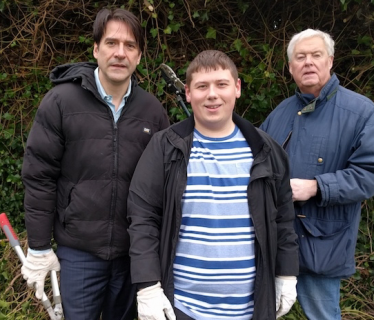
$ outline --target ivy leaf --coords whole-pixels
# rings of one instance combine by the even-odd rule
[[[364,44],[368,46],[372,46],[371,45],[373,41],[373,40],[370,36],[364,35],[364,36],[358,39],[358,43],[360,44]]]
[[[8,120],[13,120],[14,119],[14,115],[13,115],[9,113],[5,113],[2,117],[4,119],[10,121]]]
[[[206,36],[207,39],[216,39],[216,30],[214,28],[210,27],[209,26]]]
[[[154,39],[156,37],[158,33],[158,29],[154,28],[153,27],[150,31],[151,34]]]
[[[172,31],[176,32],[180,29],[181,25],[180,23],[172,23],[174,24],[170,24],[170,27]]]
[[[14,136],[14,129],[12,128],[4,130],[3,129],[3,134],[5,139],[9,139]]]
[[[243,75],[242,76],[242,77],[245,83],[250,84],[253,82],[253,77],[250,75],[245,74]]]
[[[240,39],[236,39],[233,44],[235,49],[236,49],[239,53],[242,47],[242,41]]]
[[[165,29],[164,28],[164,33],[167,34],[171,34],[172,30],[170,26],[166,26],[168,27]]]

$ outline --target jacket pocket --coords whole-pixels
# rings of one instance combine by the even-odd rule
[[[326,154],[326,150],[327,140],[324,136],[312,136],[310,143],[310,150],[309,155],[307,161],[306,171],[307,177],[314,177],[314,176],[322,173],[323,171]]]
[[[58,200],[59,205],[58,206],[58,214],[60,223],[64,224],[66,219],[66,212],[68,208],[71,201],[71,195],[75,186],[75,184],[71,182],[68,182],[65,188],[60,192],[58,194],[59,199]]]
[[[278,212],[278,195],[280,186],[281,178],[280,174],[275,174],[275,173],[270,177],[268,177],[264,179],[264,185],[257,189],[258,190],[265,190],[263,191],[264,197],[264,205],[266,209],[266,211],[270,218],[270,221],[275,224],[277,222],[275,222],[277,218]]]
[[[346,253],[351,241],[349,235],[349,223],[346,221],[333,221],[317,219],[300,218],[302,219],[297,219],[301,225],[301,235],[299,235],[300,257],[300,272],[314,272],[312,273],[328,276],[336,276],[346,263],[347,255]]]

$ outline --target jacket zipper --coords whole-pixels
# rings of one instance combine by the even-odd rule
[[[114,121],[114,117],[111,111],[109,106],[97,95],[97,93],[83,85],[82,84],[82,88],[89,91],[106,107],[113,124],[113,148],[114,152],[112,178],[112,189],[110,209],[109,218],[109,245],[108,249],[107,258],[110,259],[112,253],[113,235],[113,231],[115,211],[116,204],[117,188],[117,183],[118,161],[118,129],[117,122]],[[122,111],[120,117],[123,115],[123,109]]]
[[[176,199],[179,199],[176,202],[178,206],[176,211],[177,215],[176,220],[175,237],[177,237],[176,241],[173,241],[172,251],[170,264],[169,269],[167,273],[167,277],[165,279],[165,285],[164,289],[168,288],[167,289],[167,297],[174,297],[174,292],[169,292],[169,287],[170,283],[173,283],[173,287],[174,289],[173,272],[173,264],[175,259],[176,253],[176,248],[178,241],[181,222],[182,216],[182,211],[181,204],[183,195],[183,191],[181,194],[176,195]],[[169,137],[167,137],[168,142],[176,149],[178,149],[183,155],[183,161],[180,162],[177,171],[176,177],[176,181],[180,181],[180,175],[184,164],[187,169],[188,162],[186,159],[186,155],[181,148],[177,147]],[[174,306],[174,299],[170,299],[173,306]],[[187,186],[185,184],[184,188]]]
[[[259,275],[263,276],[262,268],[263,264],[263,259],[262,248],[258,239],[257,234],[255,231],[255,251],[256,269],[256,277],[257,279]],[[251,209],[249,201],[249,188],[250,184],[259,179],[261,179],[266,177],[269,176],[264,174],[259,176],[255,177],[255,179],[251,179],[248,185],[247,190],[247,194],[249,210],[251,212]],[[253,167],[265,161],[265,156],[261,161],[255,162],[255,158],[252,164],[251,171],[252,172]],[[258,291],[259,283],[258,281],[255,281],[255,287],[254,289],[256,293]],[[254,219],[252,214],[251,214],[252,218],[252,222],[254,226],[254,228],[256,231],[256,224],[255,219]],[[254,304],[257,301],[256,296],[254,298]],[[288,137],[286,138],[290,138],[291,132]],[[252,178],[252,173],[251,176]]]
[[[281,145],[284,150],[286,150],[287,147],[289,142],[292,135],[292,129],[287,136],[285,140],[282,144],[283,145]]]
[[[112,121],[113,125],[113,143],[114,155],[113,162],[112,183],[113,181],[111,200],[109,219],[109,237],[110,235],[109,244],[107,258],[110,259],[112,253],[113,235],[113,230],[115,213],[117,192],[118,164],[118,128],[117,123],[123,115],[125,106],[123,108],[117,122],[114,121],[114,117],[112,112],[107,104],[99,97],[98,97],[97,93],[82,84],[82,88],[91,92],[99,101],[105,105]],[[127,100],[127,102],[132,95],[132,91]]]
[[[118,159],[118,127],[116,122],[114,122],[114,118],[112,114],[111,115],[111,110],[109,110],[112,118],[113,124],[113,150],[114,150],[113,154],[114,156],[113,161],[112,184],[112,190],[111,203],[109,221],[109,235],[110,237],[109,242],[108,255],[108,259],[110,259],[112,253],[113,235],[114,219],[115,215],[116,203],[117,192]]]

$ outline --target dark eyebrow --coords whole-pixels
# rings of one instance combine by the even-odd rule
[[[105,38],[105,41],[109,41],[116,42],[120,40],[117,38],[107,37],[109,38]],[[136,41],[132,41],[126,40],[125,43],[130,44],[132,44],[137,45]]]
[[[113,38],[107,37],[109,38],[105,38],[105,41],[118,41],[118,39],[117,38]]]

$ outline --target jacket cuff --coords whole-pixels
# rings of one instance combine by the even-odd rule
[[[141,289],[143,289],[147,287],[153,286],[153,285],[157,284],[158,281],[150,281],[152,282],[148,282],[138,283],[136,284],[138,292]]]

